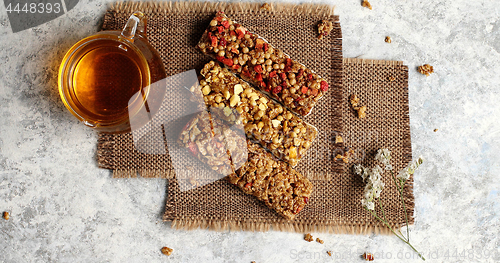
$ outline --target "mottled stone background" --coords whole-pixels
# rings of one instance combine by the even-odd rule
[[[312,234],[323,239],[325,244],[304,242],[301,234],[276,232],[260,233],[239,232],[177,231],[161,221],[165,197],[165,179],[112,179],[110,172],[96,168],[96,133],[80,124],[64,107],[58,96],[56,80],[58,65],[67,49],[78,40],[99,30],[107,4],[104,0],[83,0],[65,15],[43,25],[13,34],[4,5],[0,7],[0,211],[10,211],[10,221],[0,220],[0,262],[197,262],[362,262],[360,256],[365,250],[375,253],[377,262],[403,262],[400,257],[413,257],[409,248],[395,237],[375,235],[363,236],[323,234]],[[423,155],[427,160],[415,176],[416,223],[411,229],[411,242],[426,255],[430,262],[500,262],[500,182],[499,178],[500,104],[500,7],[493,1],[440,0],[404,1],[372,0],[373,11],[362,7],[360,0],[328,1],[335,5],[343,30],[344,56],[374,59],[403,60],[409,67],[410,112],[414,156]],[[436,73],[427,78],[416,71],[416,67],[425,63],[433,65]],[[162,246],[174,247],[174,254],[168,258],[159,252]],[[383,41],[386,35],[393,37],[391,45]],[[331,258],[326,255],[327,249],[334,253]]]

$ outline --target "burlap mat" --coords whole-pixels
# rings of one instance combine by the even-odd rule
[[[344,144],[334,144],[335,134],[343,135],[346,145],[356,150],[357,158],[365,165],[372,165],[374,153],[381,147],[391,148],[394,155],[393,165],[399,170],[411,157],[411,149],[408,110],[407,83],[407,67],[398,62],[349,60],[342,61],[340,24],[331,7],[323,5],[272,5],[273,11],[262,11],[259,4],[173,3],[138,3],[117,4],[106,13],[103,30],[121,29],[132,12],[138,10],[145,12],[148,18],[148,40],[161,54],[168,76],[187,71],[194,68],[199,69],[209,59],[193,48],[216,10],[224,10],[232,18],[263,37],[328,80],[331,88],[306,120],[318,128],[319,137],[296,169],[313,181],[315,188],[310,203],[293,222],[288,222],[252,197],[244,194],[223,179],[190,191],[180,192],[169,156],[141,154],[135,150],[131,134],[113,135],[99,134],[98,161],[100,167],[114,170],[113,177],[156,177],[169,178],[168,197],[164,219],[173,221],[172,226],[179,228],[207,227],[214,229],[268,230],[272,225],[274,229],[297,231],[367,232],[372,230],[386,232],[384,228],[362,209],[360,202],[364,186],[360,178],[352,174],[352,165],[332,160],[335,155],[343,150]],[[384,192],[385,196],[386,215],[391,225],[399,227],[404,221],[396,190],[389,187]],[[356,118],[348,103],[347,97],[355,92],[368,107],[368,118],[360,120]],[[316,25],[322,19],[333,20],[335,27],[330,36],[322,40],[317,40]],[[410,184],[406,190],[407,203],[413,216],[413,196]],[[386,173],[384,180],[388,186],[390,182]],[[342,64],[346,69],[342,79]],[[396,77],[391,82],[388,77]]]

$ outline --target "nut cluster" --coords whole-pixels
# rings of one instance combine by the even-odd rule
[[[294,167],[305,154],[307,150],[311,145],[317,135],[316,128],[308,124],[278,103],[268,99],[261,93],[236,77],[225,68],[221,67],[213,61],[205,65],[201,72],[203,78],[200,83],[204,101],[212,113],[230,122],[241,122],[248,137],[257,141],[265,148],[271,151],[275,156],[288,162]]]
[[[422,74],[427,75],[425,76],[430,76],[430,74],[434,73],[433,66],[429,65],[430,64],[425,64],[423,65],[418,67],[418,71]]]
[[[365,118],[366,116],[366,114],[367,106],[363,106],[359,105],[360,101],[360,99],[356,96],[358,95],[353,94],[351,97],[350,102],[354,110],[356,110],[358,114],[358,118]]]
[[[250,32],[244,27],[228,18],[224,13],[218,12],[203,35],[197,46],[202,52],[216,59],[225,65],[242,78],[258,87],[261,91],[265,91],[288,108],[302,116],[308,115],[316,103],[329,88],[328,83],[323,79],[303,65],[291,59],[281,51],[275,48],[257,35]]]
[[[322,39],[325,36],[329,35],[333,28],[333,24],[331,21],[327,20],[322,20],[318,25],[318,32],[319,34],[318,39]]]

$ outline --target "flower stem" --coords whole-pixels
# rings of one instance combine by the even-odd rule
[[[391,169],[391,174],[393,178],[397,188],[398,188],[398,192],[399,191],[403,206],[405,215],[406,226],[407,230],[407,237],[409,243],[409,224],[407,210],[406,208],[404,199],[403,195],[403,191],[404,181],[402,184],[398,184],[397,181],[396,177],[395,177],[393,172]]]
[[[420,257],[425,261],[426,259],[409,243],[409,240],[407,240],[402,236],[398,235],[387,222],[383,220],[379,217],[372,211],[368,209],[365,206],[365,210],[366,210],[369,212],[376,218],[388,227],[392,233],[398,237],[401,240],[412,248],[419,256]]]

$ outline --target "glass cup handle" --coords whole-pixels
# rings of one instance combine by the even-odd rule
[[[133,43],[134,42],[134,38],[139,35],[143,37],[144,38],[146,38],[146,28],[147,20],[145,16],[142,12],[138,11],[136,11],[131,15],[121,33],[121,37],[122,36],[128,40]]]

